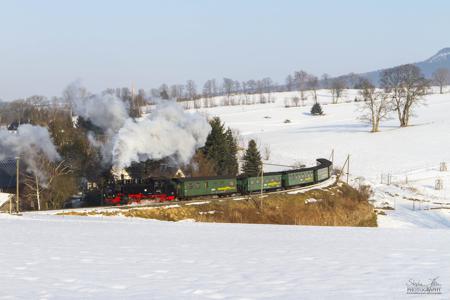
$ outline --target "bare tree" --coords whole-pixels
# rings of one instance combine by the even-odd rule
[[[337,104],[339,100],[342,96],[343,92],[346,87],[346,83],[345,80],[339,77],[334,79],[333,78],[331,85],[332,103],[335,104]]]
[[[250,103],[250,99],[248,83],[245,81],[244,80],[241,84],[242,88],[242,91],[244,99],[244,103],[245,105],[249,105]]]
[[[401,128],[402,127],[407,127],[409,123],[410,117],[415,107],[423,102],[428,89],[429,83],[424,77],[418,67],[414,65],[409,64],[392,68],[384,71],[380,80],[381,86],[385,91],[390,94],[393,109],[397,112]]]
[[[207,98],[211,97],[213,92],[212,93],[212,89],[211,80],[207,80],[204,84],[203,89],[203,97]]]
[[[222,86],[224,94],[225,94],[224,105],[230,105],[231,103],[231,101],[230,101],[234,91],[234,82],[232,79],[228,78],[223,78],[223,84]]]
[[[302,70],[301,71],[295,72],[295,80],[298,92],[299,90],[300,92],[300,97],[303,102],[305,99],[304,91],[306,90],[306,85],[308,77],[309,76],[308,73]]]
[[[231,104],[234,105],[239,105],[240,103],[240,99],[239,95],[241,94],[242,90],[241,91],[241,86],[240,82],[236,80],[236,81],[233,82],[233,91],[234,95],[239,96],[237,97],[233,97],[231,100]]]
[[[360,82],[361,78],[359,75],[352,72],[345,76],[350,88],[356,88],[355,86]]]
[[[325,73],[324,73],[321,78],[322,86],[324,89],[328,89],[329,87],[329,81],[330,77],[329,74]]]
[[[183,98],[184,94],[184,86],[181,84],[173,84],[175,85],[171,85],[170,90],[170,98],[177,100],[181,98]]]
[[[439,68],[432,74],[433,82],[439,86],[440,88],[440,94],[443,94],[443,87],[449,84],[450,80],[450,73],[448,69],[444,68]]]
[[[317,90],[319,85],[319,81],[317,77],[313,75],[309,75],[307,79],[307,87],[311,90],[315,103],[317,103]]]
[[[186,90],[188,99],[193,100],[197,95],[197,91],[195,82],[192,80],[188,80],[186,83]]]
[[[287,92],[288,91],[292,91],[294,87],[295,82],[294,81],[294,77],[293,79],[292,75],[288,75],[286,78],[285,83]]]
[[[267,98],[267,102],[270,103],[272,100],[271,95],[273,87],[273,82],[271,78],[267,77],[261,80],[262,88],[263,88],[263,92],[266,94]]]
[[[45,181],[41,182],[40,177],[35,174],[26,174],[24,182],[25,187],[25,191],[24,195],[29,202],[31,207],[35,207],[34,204],[36,202],[38,211],[42,208],[47,209],[51,208],[53,209],[62,207],[65,200],[76,191],[76,187],[75,183],[70,175],[72,172],[64,160],[57,163],[50,162],[41,155],[40,156],[37,163],[39,164],[40,170],[45,176]]]
[[[203,88],[204,106],[206,107],[210,106],[210,100],[213,96],[214,95],[213,84],[213,80],[207,80],[204,85]]]
[[[379,126],[381,121],[387,119],[390,111],[390,107],[389,103],[390,95],[381,89],[377,91],[373,84],[366,80],[360,83],[361,85],[361,89],[360,94],[364,100],[361,105],[360,109],[362,113],[360,117],[361,121],[368,122],[372,127],[371,132],[379,132]]]
[[[257,82],[254,80],[248,80],[247,82],[248,92],[251,93],[256,93],[257,87]]]
[[[271,150],[270,145],[269,146],[268,144],[264,146],[263,151],[263,159],[267,161],[270,159],[271,154]]]
[[[213,96],[217,96],[218,94],[218,87],[216,81],[216,79],[211,79],[212,94]]]
[[[200,109],[202,104],[202,99],[198,97],[194,98],[194,108],[196,109]]]

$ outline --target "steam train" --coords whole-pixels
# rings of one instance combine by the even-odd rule
[[[312,167],[276,172],[263,173],[263,176],[246,176],[244,175],[234,176],[196,177],[184,178],[152,178],[142,179],[120,180],[112,181],[105,187],[101,196],[101,204],[106,205],[122,205],[134,203],[138,203],[145,200],[160,202],[178,200],[187,200],[206,196],[213,197],[217,197],[241,194],[246,195],[262,191],[270,191],[288,189],[305,186],[313,185],[326,180],[330,178],[332,173],[332,162],[326,159],[321,158],[316,160],[318,165]]]

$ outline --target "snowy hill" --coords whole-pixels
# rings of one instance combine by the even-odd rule
[[[255,138],[259,143],[262,150],[269,145],[271,154],[268,163],[289,166],[300,162],[308,165],[314,163],[314,158],[321,157],[330,158],[333,149],[335,154],[335,166],[342,166],[348,154],[351,161],[350,171],[352,182],[367,181],[374,187],[376,193],[374,199],[379,207],[387,206],[392,207],[397,203],[399,209],[405,209],[405,215],[410,214],[409,210],[422,210],[417,219],[406,217],[398,213],[387,212],[388,216],[398,220],[398,225],[393,221],[381,222],[381,226],[397,227],[402,226],[437,227],[450,227],[450,172],[439,172],[440,163],[445,162],[450,165],[450,120],[447,115],[450,110],[450,94],[433,94],[426,97],[427,105],[419,107],[410,127],[400,129],[394,113],[391,119],[383,123],[379,133],[371,133],[368,125],[361,122],[358,118],[360,114],[360,103],[353,101],[359,96],[357,90],[347,90],[340,104],[330,104],[331,96],[327,90],[318,90],[319,102],[323,104],[324,116],[310,116],[310,109],[313,102],[312,96],[300,107],[285,107],[286,99],[299,96],[297,92],[277,93],[271,95],[275,103],[218,107],[202,109],[204,113],[220,117],[228,126],[239,131],[243,138],[242,147],[250,138]],[[442,179],[444,188],[438,191],[434,188],[436,179]],[[265,170],[278,170],[284,167],[265,166]],[[388,176],[393,185],[386,185]],[[399,186],[392,192],[394,184]]]
[[[420,62],[410,62],[420,68],[423,73],[427,78],[431,78],[433,72],[440,68],[445,68],[450,70],[450,47],[440,49],[436,54],[425,60]],[[379,70],[360,74],[363,76],[370,79],[373,83],[377,84],[381,75],[384,70]]]
[[[427,63],[437,63],[442,62],[446,63],[446,62],[450,61],[450,47],[448,47],[442,49],[432,57],[425,61]]]

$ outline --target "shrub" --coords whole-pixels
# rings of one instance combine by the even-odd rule
[[[333,226],[366,226],[373,227],[377,226],[377,215],[368,200],[371,193],[370,188],[365,186],[355,188],[343,183],[326,189],[317,189],[297,194],[274,194],[266,195],[262,203],[258,195],[251,195],[245,200],[238,201],[227,199],[220,201],[206,201],[200,205],[182,205],[178,207],[163,207],[143,209],[144,208],[116,211],[112,213],[129,217],[147,218],[170,221],[193,220],[205,222],[244,223],[267,224],[306,225]],[[106,214],[99,212],[92,212],[93,215]],[[315,199],[315,201],[305,201],[309,199]],[[78,212],[74,214],[84,214]]]
[[[312,107],[311,110],[311,114],[314,115],[323,115],[322,107],[321,106],[319,103],[315,103]]]

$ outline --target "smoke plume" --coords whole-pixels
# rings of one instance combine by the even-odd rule
[[[122,169],[130,166],[132,162],[141,162],[151,159],[157,160],[170,157],[179,163],[188,163],[197,148],[203,146],[211,129],[205,117],[197,113],[186,112],[174,101],[164,101],[156,105],[150,114],[138,119],[134,119],[129,116],[126,103],[114,95],[88,95],[82,87],[77,87],[78,83],[74,83],[65,90],[70,96],[73,108],[75,113],[103,130],[104,134],[101,140],[92,133],[88,133],[91,144],[101,149],[104,163],[118,169]]]
[[[113,157],[113,163],[114,167],[121,169],[131,165],[132,162],[145,161],[149,159],[154,159],[156,160],[168,157],[173,157],[178,163],[188,163],[194,154],[196,149],[204,145],[207,137],[211,129],[205,117],[195,113],[186,113],[177,103],[169,101],[159,103],[153,112],[148,116],[139,120],[128,119],[114,138]]]
[[[7,158],[20,156],[21,160],[24,161],[29,171],[40,177],[40,179],[45,180],[46,176],[42,172],[37,164],[39,154],[44,155],[48,160],[53,161],[60,159],[60,157],[55,147],[47,129],[44,127],[27,124],[19,126],[16,133],[12,133],[6,130],[0,130],[0,160]]]
[[[123,101],[112,95],[107,94],[101,96],[97,95],[81,98],[76,98],[73,102],[73,109],[76,114],[86,119],[90,120],[93,124],[107,132],[117,132],[124,124],[128,117],[127,108]]]

